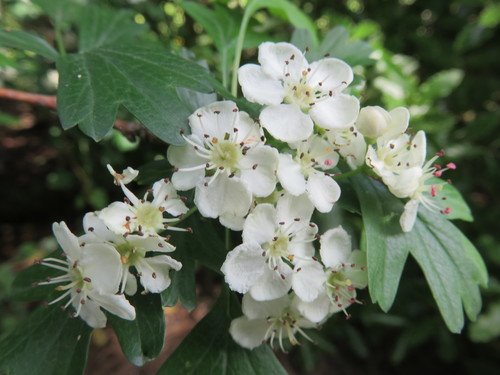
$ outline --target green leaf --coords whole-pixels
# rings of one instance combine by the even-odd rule
[[[48,277],[53,277],[63,274],[59,271],[39,264],[34,264],[17,274],[17,275],[13,282],[10,295],[12,299],[25,302],[38,301],[45,299],[49,299],[54,292],[55,285],[46,285],[34,286],[33,283],[45,281]],[[61,252],[58,250],[49,255],[48,257],[56,257]]]
[[[393,304],[399,284],[401,276],[408,254],[408,247],[412,245],[402,232],[399,223],[399,218],[402,208],[402,203],[391,195],[384,187],[364,176],[357,176],[352,179],[353,186],[357,193],[360,202],[364,227],[364,243],[363,249],[367,254],[367,264],[369,284],[369,291],[373,303],[377,302],[386,313]]]
[[[441,71],[428,78],[420,87],[420,93],[423,98],[425,98],[426,102],[432,102],[436,99],[443,98],[447,96],[461,83],[464,76],[464,72],[459,69],[451,69],[449,70]]]
[[[446,215],[446,218],[450,220],[458,219],[470,222],[474,221],[469,207],[458,190],[451,184],[449,184],[438,178],[434,177],[428,180],[428,184],[440,185],[441,186],[438,190],[438,196],[436,202],[440,208],[444,210],[447,207],[451,208],[451,213]]]
[[[33,375],[53,375],[82,374],[85,367],[90,339],[91,329],[81,318],[69,318],[68,313],[63,311],[57,306],[51,306],[47,308],[40,307],[24,322],[9,334],[0,340],[0,373],[10,375],[28,374]]]
[[[19,30],[3,29],[5,30],[0,30],[0,46],[3,46],[27,50],[31,51],[48,58],[52,60],[56,60],[58,56],[58,52],[43,39],[35,35]]]
[[[219,274],[221,273],[220,268],[225,260],[227,253],[224,241],[224,234],[221,230],[221,226],[216,224],[215,220],[203,218],[198,215],[192,215],[187,221],[186,225],[191,227],[193,232],[192,234],[188,233],[189,239],[184,242],[185,246],[184,250],[179,248],[177,251],[186,251],[198,262],[210,268]]]
[[[195,261],[187,249],[189,245],[187,242],[193,240],[189,233],[184,233],[180,232],[175,238],[175,242],[177,250],[170,255],[183,264],[180,271],[170,271],[171,280],[172,280],[171,284],[166,290],[161,293],[162,301],[163,305],[168,306],[174,306],[179,299],[186,310],[191,311],[196,307],[197,302],[195,272]]]
[[[491,3],[486,6],[481,12],[480,16],[479,17],[479,24],[486,27],[496,27],[500,22],[500,4]]]
[[[66,26],[73,22],[79,18],[86,7],[90,7],[92,5],[88,5],[77,2],[74,0],[32,0],[32,2],[38,5],[51,19],[55,24],[62,25]]]
[[[130,361],[137,366],[141,366],[158,356],[163,348],[165,335],[165,320],[160,295],[151,293],[144,295],[139,293],[129,298],[129,299],[136,309],[136,319],[131,321],[122,319],[109,313],[108,318],[117,336],[124,353]]]
[[[102,139],[112,128],[118,108],[121,104],[128,110],[153,133],[164,141],[180,145],[183,141],[178,132],[182,129],[187,129],[187,117],[191,114],[177,96],[175,87],[180,86],[206,92],[211,90],[210,78],[206,70],[196,64],[157,48],[134,45],[110,46],[91,50],[84,53],[62,56],[56,61],[60,76],[58,95],[58,111],[62,125],[66,129],[79,124],[83,132],[96,140]]]
[[[362,41],[349,41],[349,31],[340,25],[330,30],[321,43],[318,48],[312,48],[307,55],[308,61],[315,61],[321,59],[328,54],[332,57],[340,59],[352,66],[359,65],[367,65],[373,62],[369,57],[373,50],[369,43]]]
[[[133,40],[137,36],[148,30],[148,26],[145,24],[140,25],[133,21],[133,12],[122,10],[117,11],[116,9],[111,10],[95,6],[85,6],[78,20],[79,28],[79,53],[85,52],[108,45],[110,46],[127,42]]]
[[[233,341],[228,331],[231,320],[241,314],[239,304],[234,295],[224,288],[216,304],[210,312],[202,319],[160,369],[158,375],[176,374],[193,375],[197,374],[210,375],[232,374],[245,375],[285,375],[286,371],[281,366],[270,348],[266,345],[262,345],[253,350],[244,349]]]
[[[481,307],[481,300],[478,284],[485,285],[487,281],[487,274],[482,260],[476,249],[454,225],[446,219],[444,215],[433,213],[423,208],[419,210],[418,216],[413,231],[404,234],[399,227],[399,218],[403,209],[403,202],[392,196],[382,184],[365,176],[357,176],[352,180],[360,201],[365,229],[364,247],[367,253],[370,294],[373,301],[377,301],[386,312],[392,305],[407,254],[410,252],[422,269],[444,320],[451,332],[460,332],[464,324],[463,309],[470,319],[475,319]]]

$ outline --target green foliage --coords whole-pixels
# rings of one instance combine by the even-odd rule
[[[165,320],[160,297],[158,294],[148,294],[144,295],[138,294],[129,298],[129,301],[136,307],[136,319],[132,321],[128,321],[109,314],[108,318],[117,336],[124,354],[134,365],[141,366],[159,355],[164,345],[165,329]]]
[[[214,307],[205,317],[191,332],[160,369],[157,375],[176,374],[184,374],[189,375],[200,374],[229,374],[250,375],[271,374],[275,375],[286,374],[269,347],[265,344],[253,350],[244,349],[233,341],[228,331],[231,320],[242,314],[239,305],[234,294],[230,293],[226,287],[224,287],[218,300]]]
[[[475,319],[481,308],[481,300],[478,285],[487,286],[487,273],[484,265],[475,248],[464,237],[459,230],[441,215],[432,213],[424,209],[420,210],[415,226],[411,232],[403,233],[399,225],[399,217],[402,212],[402,202],[391,195],[381,184],[366,177],[356,177],[354,186],[359,196],[365,231],[364,249],[367,253],[370,294],[373,302],[378,302],[383,310],[387,311],[393,303],[406,258],[409,253],[414,257],[421,267],[448,328],[453,332],[459,333],[464,325],[463,308],[471,320]]]
[[[7,47],[19,48],[20,49],[32,51],[43,56],[48,58],[54,61],[58,56],[58,52],[43,39],[35,35],[26,32],[21,30],[15,30],[5,29],[0,31],[0,47],[4,46]]]
[[[39,375],[55,374],[53,375],[83,374],[86,363],[88,347],[90,339],[91,330],[83,320],[69,318],[67,312],[61,311],[60,306],[55,305],[48,307],[40,307],[21,325],[0,340],[0,373],[8,375],[28,374]]]

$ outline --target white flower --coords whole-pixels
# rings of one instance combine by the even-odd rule
[[[154,252],[165,253],[172,252],[176,249],[163,237],[156,235],[141,236],[137,235],[118,235],[111,231],[95,213],[87,213],[84,218],[83,222],[86,235],[80,238],[87,243],[106,243],[112,245],[119,254],[122,266],[121,284],[120,293],[126,292],[127,294],[132,295],[136,293],[137,287],[136,278],[130,273],[130,267],[136,267],[140,281],[146,291],[153,293],[160,293],[171,285],[171,281],[169,273],[171,269],[178,271],[182,268],[182,264],[169,256],[164,254],[145,257],[148,252]]]
[[[253,197],[265,197],[274,191],[276,183],[275,171],[278,163],[278,154],[277,150],[264,144],[262,128],[244,112],[239,111],[232,101],[222,101],[200,108],[189,119],[192,134],[185,136],[186,144],[179,146],[170,146],[167,153],[168,161],[176,167],[171,181],[178,190],[186,190],[196,187],[195,202],[203,216],[214,218],[226,214],[242,217],[247,214]]]
[[[307,195],[318,211],[323,212],[330,212],[335,202],[339,199],[341,191],[339,186],[335,180],[328,174],[321,171],[330,169],[336,166],[339,158],[338,154],[333,150],[334,146],[326,140],[317,135],[313,135],[307,141],[298,143],[296,152],[294,157],[288,154],[280,154],[279,159],[280,163],[277,172],[278,179],[285,190],[294,195],[299,195],[307,192]]]
[[[358,117],[356,121],[356,126],[363,135],[369,138],[375,139],[382,136],[386,139],[391,139],[396,138],[405,132],[408,127],[410,114],[407,108],[403,107],[399,107],[394,109],[389,112],[382,108],[377,106],[369,106],[361,109]]]
[[[293,294],[283,296],[277,299],[268,301],[255,301],[249,294],[243,295],[242,306],[244,316],[234,319],[231,323],[229,331],[235,341],[245,348],[252,349],[269,340],[271,345],[274,346],[274,341],[277,340],[282,351],[286,351],[282,340],[288,339],[292,345],[298,345],[297,333],[303,336],[307,339],[312,342],[311,338],[302,329],[317,327],[317,325],[303,317],[297,310],[293,303]]]
[[[286,194],[278,201],[276,209],[272,204],[259,204],[247,218],[243,227],[243,243],[228,253],[227,257],[221,269],[231,289],[240,293],[250,293],[255,300],[268,300],[277,298],[286,294],[290,290],[292,269],[290,264],[297,259],[311,258],[314,254],[313,242],[317,231],[317,226],[309,222],[314,208],[305,195],[296,197]]]
[[[365,164],[366,148],[366,142],[363,136],[357,129],[355,125],[352,125],[346,128],[328,131],[326,134],[327,138],[334,146],[334,150],[338,152],[343,157],[350,168],[354,170]]]
[[[64,222],[53,224],[53,232],[67,259],[46,258],[38,262],[43,265],[64,272],[64,274],[36,284],[40,285],[66,283],[55,288],[66,292],[48,304],[53,304],[69,296],[70,300],[64,305],[65,309],[71,304],[75,310],[72,316],[79,316],[93,328],[103,328],[106,323],[106,315],[101,311],[101,307],[124,319],[131,320],[135,319],[135,310],[123,295],[115,295],[118,289],[122,269],[119,255],[112,246],[105,244],[80,244],[78,238],[71,233]]]
[[[367,284],[366,263],[366,257],[364,253],[358,250],[351,251],[351,241],[350,237],[341,226],[326,232],[321,237],[320,254],[324,267],[317,261],[306,260],[297,263],[293,277],[293,288],[297,297],[297,308],[305,317],[314,322],[320,322],[330,314],[343,310],[348,318],[346,308],[356,301],[356,289],[365,288]]]
[[[145,194],[143,200],[136,197],[125,185],[126,179],[119,179],[115,179],[121,187],[126,197],[126,202],[115,202],[97,213],[98,217],[114,232],[121,235],[136,232],[140,234],[154,234],[168,227],[168,223],[178,220],[174,218],[164,218],[162,213],[166,212],[174,216],[178,216],[187,212],[188,210],[181,198],[178,195],[171,182],[167,180],[160,180],[154,183],[152,189]],[[148,196],[151,192],[153,196],[153,201],[148,201]]]
[[[425,183],[433,176],[440,176],[446,169],[456,169],[454,163],[449,163],[446,168],[438,170],[434,163],[438,156],[438,154],[425,163],[426,153],[426,138],[424,131],[419,131],[411,142],[409,135],[403,134],[394,139],[388,139],[384,136],[378,138],[376,151],[373,146],[369,146],[365,161],[382,179],[392,194],[399,198],[411,198],[405,205],[404,211],[400,218],[400,224],[403,231],[408,233],[412,229],[417,216],[419,203],[421,203],[427,208],[433,211],[439,211],[439,206],[432,200],[437,194],[438,185]],[[440,212],[444,214],[451,212],[449,207]]]
[[[353,81],[353,72],[349,65],[342,61],[334,58],[325,58],[309,64],[300,50],[288,43],[279,43],[265,42],[259,46],[259,53],[258,58],[260,65],[247,64],[239,68],[239,81],[244,95],[248,100],[268,106],[262,111],[260,118],[261,123],[275,138],[287,142],[293,142],[306,139],[312,134],[314,123],[326,129],[344,128],[354,122],[359,112],[359,102],[357,98],[340,93]]]

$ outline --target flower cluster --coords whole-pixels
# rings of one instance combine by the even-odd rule
[[[171,282],[169,274],[172,269],[178,271],[183,265],[166,254],[174,251],[175,247],[168,242],[170,238],[161,236],[158,232],[167,229],[179,229],[166,224],[179,219],[162,217],[165,212],[175,217],[187,212],[187,208],[169,181],[161,180],[156,182],[142,199],[137,198],[125,185],[135,178],[139,173],[131,168],[124,170],[122,174],[117,173],[108,165],[117,185],[121,186],[126,197],[124,202],[115,202],[100,211],[87,213],[83,220],[84,234],[78,238],[71,232],[64,222],[53,224],[53,232],[63,251],[63,259],[53,258],[46,258],[37,262],[42,265],[61,271],[62,275],[50,278],[35,285],[58,284],[56,290],[65,292],[49,303],[54,304],[69,296],[69,300],[63,307],[74,306],[73,317],[79,316],[92,327],[105,327],[106,317],[101,308],[124,319],[131,320],[135,319],[135,310],[124,295],[133,295],[138,291],[137,276],[143,289],[143,293],[159,293],[168,288]],[[151,192],[153,199],[147,200]]]
[[[230,332],[236,342],[247,348],[253,348],[265,341],[276,342],[285,351],[284,339],[297,345],[299,335],[311,340],[304,329],[317,327],[333,314],[341,311],[348,317],[347,307],[358,302],[357,290],[367,287],[366,255],[361,251],[352,249],[351,236],[340,226],[328,229],[320,235],[318,226],[312,220],[314,212],[330,213],[341,195],[341,189],[336,180],[339,162],[356,172],[364,171],[381,180],[396,197],[408,200],[400,220],[402,231],[410,231],[415,223],[419,204],[435,210],[438,206],[434,201],[441,183],[429,183],[429,177],[440,177],[443,170],[456,168],[451,162],[445,169],[434,163],[437,156],[426,162],[426,138],[423,130],[412,136],[408,134],[409,111],[402,107],[387,111],[379,107],[360,108],[359,100],[348,93],[348,86],[353,80],[353,70],[345,62],[328,56],[310,64],[303,53],[291,44],[266,42],[260,45],[258,58],[260,65],[248,64],[239,68],[239,81],[245,98],[263,106],[258,119],[252,118],[232,101],[215,102],[197,109],[189,118],[190,133],[180,132],[186,143],[179,146],[171,145],[167,151],[167,159],[174,168],[171,179],[157,181],[143,198],[138,198],[125,186],[139,174],[130,167],[120,174],[107,167],[125,195],[125,202],[115,202],[97,212],[88,213],[84,219],[85,235],[75,237],[63,223],[54,224],[54,233],[64,251],[65,260],[49,258],[39,262],[65,273],[39,284],[66,283],[56,289],[67,291],[51,303],[59,301],[69,295],[75,311],[93,327],[101,327],[107,322],[101,307],[125,319],[134,319],[135,311],[124,296],[138,292],[137,277],[145,292],[158,293],[170,286],[169,270],[179,270],[182,265],[166,254],[176,249],[159,233],[166,229],[182,230],[174,225],[188,210],[177,191],[194,190],[194,204],[202,216],[217,219],[226,228],[242,232],[240,245],[229,251],[221,269],[229,288],[243,295],[243,315],[232,322]]]

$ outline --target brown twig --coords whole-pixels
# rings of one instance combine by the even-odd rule
[[[52,96],[30,93],[12,89],[0,88],[0,98],[3,98],[18,101],[29,103],[49,108],[56,109],[57,107],[57,103],[56,96]],[[137,135],[143,137],[145,137],[147,133],[146,129],[140,124],[136,122],[130,122],[118,119],[115,119],[114,128],[124,134],[127,138],[132,139]]]

